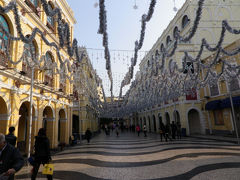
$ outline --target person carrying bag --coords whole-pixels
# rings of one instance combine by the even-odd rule
[[[53,176],[53,164],[51,163],[50,146],[49,140],[46,136],[46,131],[44,128],[40,128],[38,134],[39,135],[35,137],[35,144],[34,146],[35,150],[33,167],[31,179],[34,180],[35,180],[40,166],[42,163],[44,167],[42,174],[46,174],[48,180],[52,180],[53,179],[52,174]]]
[[[53,175],[53,164],[49,163],[50,164],[44,164],[43,171],[42,169],[42,174],[49,175]]]

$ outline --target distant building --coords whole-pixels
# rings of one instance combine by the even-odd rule
[[[80,46],[79,50],[80,52],[85,54],[79,66],[81,66],[82,70],[80,73],[80,81],[82,82],[77,85],[76,83],[73,88],[73,93],[75,97],[73,104],[73,118],[72,131],[83,136],[88,127],[93,132],[94,132],[98,131],[99,127],[99,111],[97,108],[103,100],[103,92],[101,80],[94,69],[91,63],[87,53],[86,49]],[[79,105],[79,101],[80,103],[80,108]],[[80,116],[80,121],[79,118],[79,114]],[[80,114],[79,112],[80,109]]]

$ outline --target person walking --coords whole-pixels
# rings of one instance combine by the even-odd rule
[[[170,125],[168,124],[166,124],[165,129],[165,141],[168,142],[168,138],[170,140],[169,136],[170,130]]]
[[[115,132],[116,131],[117,138],[119,135],[119,125],[117,123],[115,130],[116,128]]]
[[[139,137],[140,134],[140,126],[138,124],[136,127],[136,130],[138,134]]]
[[[42,164],[47,164],[51,161],[50,146],[49,140],[46,135],[46,131],[44,128],[40,128],[38,134],[39,135],[35,137],[35,143],[34,147],[35,149],[34,160],[33,169],[32,173],[31,180],[35,180],[40,166]],[[54,179],[53,178],[52,175],[47,175],[47,179],[50,180]]]
[[[108,135],[109,135],[108,132],[108,127],[106,123],[104,126],[105,134]]]
[[[161,143],[162,141],[163,135],[165,138],[165,127],[162,121],[161,120],[160,125],[159,132],[160,130],[159,134],[160,132]]]
[[[171,128],[172,135],[172,139],[175,139],[176,135],[177,127],[174,121],[172,121]]]
[[[89,143],[92,136],[92,133],[88,127],[85,133],[85,136],[88,142]]]
[[[177,122],[177,138],[180,139],[181,139],[181,123],[179,122]]]
[[[4,134],[0,133],[0,180],[1,178],[3,179],[14,180],[14,174],[22,168],[24,164],[24,160],[19,151],[15,147],[10,144],[6,142]]]
[[[144,133],[144,137],[147,137],[147,128],[145,124],[144,123],[143,129]]]
[[[17,137],[14,135],[15,127],[11,126],[10,128],[9,126],[9,135],[8,133],[5,137],[5,140],[10,144],[15,147],[16,145],[16,143]]]

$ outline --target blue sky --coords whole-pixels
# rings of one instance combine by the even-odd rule
[[[141,22],[140,22],[142,14],[147,13],[151,0],[136,0],[136,4],[139,9],[134,9],[135,0],[105,0],[105,4],[107,13],[107,29],[109,40],[109,47],[111,55],[111,61],[114,85],[113,90],[114,95],[118,97],[120,84],[130,64],[130,60],[133,55],[134,46],[134,42],[139,39],[141,27]],[[99,0],[67,0],[71,8],[73,9],[77,24],[75,24],[74,37],[77,38],[79,45],[88,48],[88,53],[94,68],[96,69],[99,76],[103,79],[103,83],[106,96],[110,96],[109,85],[109,81],[105,67],[105,63],[103,51],[97,49],[103,49],[102,42],[102,35],[98,34],[97,33],[99,25],[99,7],[95,8],[94,5]],[[152,19],[147,23],[144,42],[140,53],[139,54],[138,63],[139,64],[144,56],[146,51],[150,50],[174,16],[177,13],[173,11],[174,4],[173,0],[157,0],[154,13]],[[186,0],[176,0],[176,7],[179,9]],[[138,64],[133,72],[138,71]],[[126,91],[128,87],[124,88],[124,92]],[[123,50],[129,50],[127,51],[121,51]]]

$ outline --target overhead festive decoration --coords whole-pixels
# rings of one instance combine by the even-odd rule
[[[178,32],[174,35],[175,39],[174,45],[170,53],[162,46],[159,54],[157,50],[150,60],[151,64],[146,74],[141,74],[133,81],[129,90],[124,97],[123,102],[117,110],[112,108],[107,112],[106,116],[110,117],[114,116],[123,117],[131,114],[135,112],[140,112],[144,110],[149,110],[154,107],[161,105],[170,101],[175,101],[182,96],[189,96],[196,97],[196,91],[207,86],[213,87],[218,81],[229,83],[236,79],[240,79],[240,65],[237,65],[235,56],[240,53],[240,48],[239,46],[230,51],[223,48],[223,44],[226,31],[236,35],[240,34],[240,30],[234,29],[229,25],[227,20],[222,21],[222,30],[219,39],[214,47],[210,46],[206,39],[203,39],[196,57],[194,59],[186,50],[184,53],[185,55],[182,60],[183,62],[183,67],[179,68],[176,63],[176,60],[170,59],[174,54],[177,47],[178,41],[187,42],[193,37],[197,29],[201,16],[203,1],[199,1],[193,28],[189,35],[186,37],[180,37]],[[204,49],[205,49],[213,53],[207,60],[202,61],[202,56]],[[168,69],[165,68],[165,58],[169,59]],[[220,71],[216,72],[216,66],[222,67]]]
[[[99,0],[99,28],[98,33],[103,35],[103,41],[104,51],[106,63],[106,67],[108,75],[110,81],[110,85],[111,99],[113,98],[113,80],[112,76],[111,65],[110,54],[108,46],[108,41],[107,24],[107,17],[105,7],[105,0]]]
[[[122,97],[122,88],[127,85],[130,84],[131,80],[133,77],[134,68],[137,62],[138,54],[138,52],[141,48],[143,44],[145,34],[146,26],[146,22],[150,21],[151,18],[153,14],[155,5],[156,5],[156,0],[151,0],[150,6],[149,7],[148,14],[144,14],[142,15],[141,24],[141,30],[140,37],[139,41],[135,41],[135,51],[134,56],[131,61],[131,67],[130,65],[129,70],[126,74],[121,84],[120,91],[119,99],[120,98]]]

